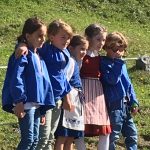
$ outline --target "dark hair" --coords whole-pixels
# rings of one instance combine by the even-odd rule
[[[28,18],[25,22],[23,28],[22,33],[17,39],[18,43],[23,42],[27,43],[25,42],[27,42],[26,37],[27,32],[29,34],[35,33],[34,32],[36,31],[44,25],[45,25],[41,20],[36,17],[32,17],[34,18]]]
[[[70,42],[69,46],[75,47],[81,44],[83,44],[87,42],[87,40],[84,36],[78,35],[74,35]]]
[[[85,30],[85,36],[88,38],[92,38],[98,34],[100,33],[107,32],[107,31],[104,27],[97,24],[90,24]]]
[[[63,21],[59,19],[60,20],[55,20],[50,23],[48,27],[48,31],[47,29],[48,34],[52,35],[56,35],[61,29],[67,32],[71,38],[73,35],[73,31],[70,25],[69,25]]]

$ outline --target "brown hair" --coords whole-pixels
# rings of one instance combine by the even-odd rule
[[[25,42],[27,42],[26,37],[27,32],[28,34],[32,34],[33,33],[39,29],[44,25],[45,27],[45,25],[40,19],[36,17],[31,17],[33,18],[28,18],[25,22],[23,28],[22,33],[17,39],[18,43],[23,42],[27,43]]]
[[[125,49],[127,48],[128,44],[127,40],[123,34],[119,32],[113,32],[107,35],[105,44],[103,48],[105,50],[109,50],[110,49],[114,51],[118,49],[118,47],[121,47]]]
[[[78,35],[74,35],[70,42],[69,46],[76,47],[77,46],[85,43],[88,42],[86,38],[84,36]]]
[[[56,35],[61,29],[65,31],[69,34],[70,38],[73,36],[73,31],[70,25],[69,25],[63,21],[59,19],[60,20],[55,20],[50,23],[48,27],[48,34],[51,35]]]
[[[104,27],[97,24],[90,24],[85,30],[85,36],[88,38],[92,38],[100,33],[107,32],[106,28],[104,28]]]

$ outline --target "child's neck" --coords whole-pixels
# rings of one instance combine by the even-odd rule
[[[93,47],[89,46],[88,49],[88,51],[92,51],[91,52],[95,50]]]
[[[37,52],[37,48],[33,47],[32,44],[28,43],[28,46],[27,46],[30,50],[31,48],[31,52],[32,50],[35,54]]]

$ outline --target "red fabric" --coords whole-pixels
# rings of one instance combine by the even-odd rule
[[[100,60],[100,56],[98,56],[94,57],[94,58],[87,55],[86,55],[83,60],[81,70],[80,69],[80,74],[81,78],[88,77],[98,78],[100,77],[99,66]]]
[[[96,136],[110,134],[112,130],[111,131],[111,126],[110,125],[104,126],[105,125],[101,126],[88,124],[85,124],[85,136],[88,137]]]

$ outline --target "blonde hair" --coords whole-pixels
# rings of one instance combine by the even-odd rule
[[[48,35],[55,35],[61,30],[65,30],[63,31],[67,32],[71,39],[73,35],[73,31],[70,25],[69,25],[60,19],[56,20],[53,21],[49,24],[47,32],[48,32]]]
[[[105,45],[103,47],[104,50],[109,50],[110,49],[114,51],[118,49],[120,47],[126,49],[128,45],[127,39],[125,37],[122,33],[118,32],[113,32],[109,34],[108,34],[106,38]]]

